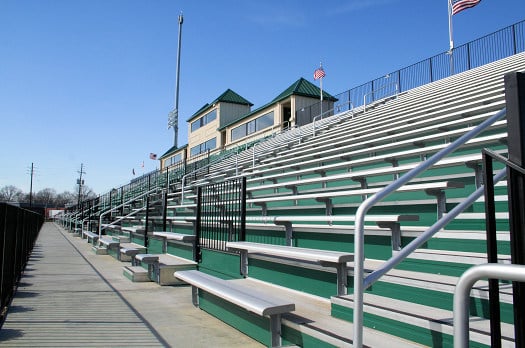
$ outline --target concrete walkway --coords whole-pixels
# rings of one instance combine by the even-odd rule
[[[72,235],[53,223],[45,223],[41,231],[27,267],[0,333],[0,347],[129,347],[133,346],[148,347],[263,347],[258,343],[191,304],[191,288],[186,286],[162,287],[154,283],[133,283],[123,276],[122,269],[124,264],[107,255],[95,255],[86,241]]]

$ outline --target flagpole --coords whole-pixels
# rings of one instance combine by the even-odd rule
[[[454,48],[453,33],[452,13],[452,5],[451,0],[448,0],[448,10],[449,30],[449,52],[451,53]]]
[[[453,24],[452,15],[453,17],[452,10],[452,0],[448,0],[448,10],[449,30],[449,53],[448,51],[450,62],[450,75],[454,74],[453,53],[454,46],[453,33]]]
[[[320,117],[322,120],[323,116],[323,88],[322,84],[323,78],[322,76],[320,79],[320,99],[321,103],[320,108],[321,115]],[[322,70],[322,62],[320,62],[320,67]]]

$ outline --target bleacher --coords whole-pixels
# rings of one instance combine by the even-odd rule
[[[160,285],[191,284],[194,304],[267,345],[328,346],[351,346],[353,334],[352,318],[354,307],[353,281],[355,216],[359,206],[367,199],[505,107],[504,74],[525,69],[525,53],[521,53],[375,102],[272,137],[214,162],[185,182],[174,182],[161,172],[154,176],[159,189],[147,196],[152,183],[136,182],[127,189],[114,192],[98,202],[99,210],[64,222],[72,231],[79,228],[92,244],[116,251],[113,256],[122,261],[124,273],[132,281],[155,281]],[[480,199],[397,266],[365,291],[363,343],[367,346],[452,346],[453,293],[458,279],[470,266],[486,263],[484,200]],[[364,273],[372,273],[483,184],[481,149],[486,148],[507,155],[507,125],[504,119],[496,122],[475,138],[372,208],[365,220]],[[470,346],[490,347],[488,281],[479,281],[470,295]],[[196,214],[211,205],[220,210],[229,204],[236,189],[234,185],[220,191],[212,185],[233,179],[245,183],[246,203],[242,220],[246,229],[242,238],[234,232],[240,208],[205,221]],[[496,185],[499,259],[501,263],[510,263],[507,182]],[[500,290],[502,346],[513,346],[512,285],[506,284]],[[219,231],[214,234],[196,235],[200,227]],[[101,212],[108,212],[102,221],[96,218]],[[206,203],[198,202],[205,195]]]

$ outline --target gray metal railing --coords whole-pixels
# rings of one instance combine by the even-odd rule
[[[355,220],[354,252],[355,256],[354,269],[354,312],[353,316],[354,334],[354,347],[362,347],[364,292],[370,285],[404,259],[420,245],[424,242],[420,239],[409,244],[384,264],[381,268],[364,278],[364,223],[367,212],[375,205],[417,176],[434,165],[440,160],[453,152],[491,126],[492,124],[506,116],[506,109],[503,109],[487,119],[475,128],[461,136],[447,147],[438,152],[427,160],[411,170],[397,180],[393,182],[377,193],[365,200],[359,207],[356,213]],[[474,197],[469,197],[470,204],[464,202],[460,204],[454,209],[439,220],[424,233],[425,238],[429,238],[467,207],[475,201]],[[479,197],[483,194],[483,188],[479,188],[473,193]],[[495,176],[498,180],[505,175],[505,171]]]
[[[145,209],[145,207],[126,215],[122,218],[112,222],[106,226],[102,226],[102,220],[104,216],[124,206],[132,203],[144,197],[146,197],[153,193],[158,192],[159,188],[156,187],[152,189],[135,197],[131,198],[131,199],[117,206],[111,208],[101,213],[99,216],[98,235],[100,241],[102,234],[102,230],[107,228],[110,225],[116,224],[125,218],[132,216],[141,211]],[[146,223],[147,225],[147,220]]]
[[[453,302],[454,348],[465,348],[469,347],[469,312],[470,300],[469,302],[470,290],[477,281],[483,279],[496,279],[521,282],[525,282],[525,266],[513,264],[484,264],[471,267],[460,277],[455,289]]]

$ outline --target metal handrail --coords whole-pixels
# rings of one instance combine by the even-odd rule
[[[482,186],[477,189],[463,201],[446,214],[419,236],[413,240],[388,260],[379,268],[368,275],[364,280],[364,289],[368,288],[370,286],[382,276],[392,269],[402,261],[410,254],[431,238],[436,233],[440,230],[483,195],[484,191],[484,187]],[[502,169],[493,179],[494,183],[496,183],[506,177],[506,170]]]
[[[396,91],[395,95],[396,97],[399,93],[399,83],[397,82],[393,82],[389,84],[386,84],[363,95],[363,111],[366,112],[366,108],[367,104],[366,100],[369,95],[373,95],[379,91],[385,89],[390,86],[395,85],[395,91]],[[387,98],[391,96],[392,95],[388,95],[383,98]]]
[[[367,282],[364,278],[364,223],[365,217],[369,209],[376,204],[420,174],[485,130],[495,122],[506,116],[506,109],[503,109],[484,121],[475,128],[461,136],[447,147],[441,150],[419,165],[372,196],[366,199],[359,207],[356,213],[355,220],[354,251],[354,312],[353,316],[354,334],[353,341],[354,347],[362,347],[363,323],[363,306],[364,290],[372,284],[372,277]],[[388,265],[400,263],[405,256],[406,252],[400,252],[393,258],[397,259]],[[450,213],[444,216],[444,220],[454,216]],[[384,270],[374,276],[386,273]],[[455,211],[456,215],[460,213]]]
[[[521,282],[525,282],[525,266],[514,264],[485,264],[474,266],[468,269],[459,279],[455,289],[453,301],[453,326],[454,348],[464,348],[469,347],[469,312],[470,300],[469,302],[470,291],[476,281],[487,278]]]
[[[138,196],[134,197],[127,201],[104,212],[99,215],[99,232],[98,230],[99,239],[100,241],[102,230],[108,227],[107,226],[103,227],[102,226],[102,217],[124,206],[133,202],[158,190],[158,188],[156,187],[152,189]],[[127,215],[126,217],[130,216],[131,215]]]
[[[312,126],[313,132],[312,134],[314,138],[316,134],[316,122],[317,118],[323,119],[324,114],[332,112],[336,113],[336,109],[335,107],[322,113],[314,117],[312,121]],[[338,104],[338,111],[337,111],[339,114],[340,107],[345,104],[347,104],[351,107],[348,111],[352,114],[351,115],[353,119],[354,111],[354,107],[352,101],[348,101],[347,103]],[[338,114],[335,114],[331,116],[335,116]],[[347,113],[348,112],[343,113],[346,115]]]

